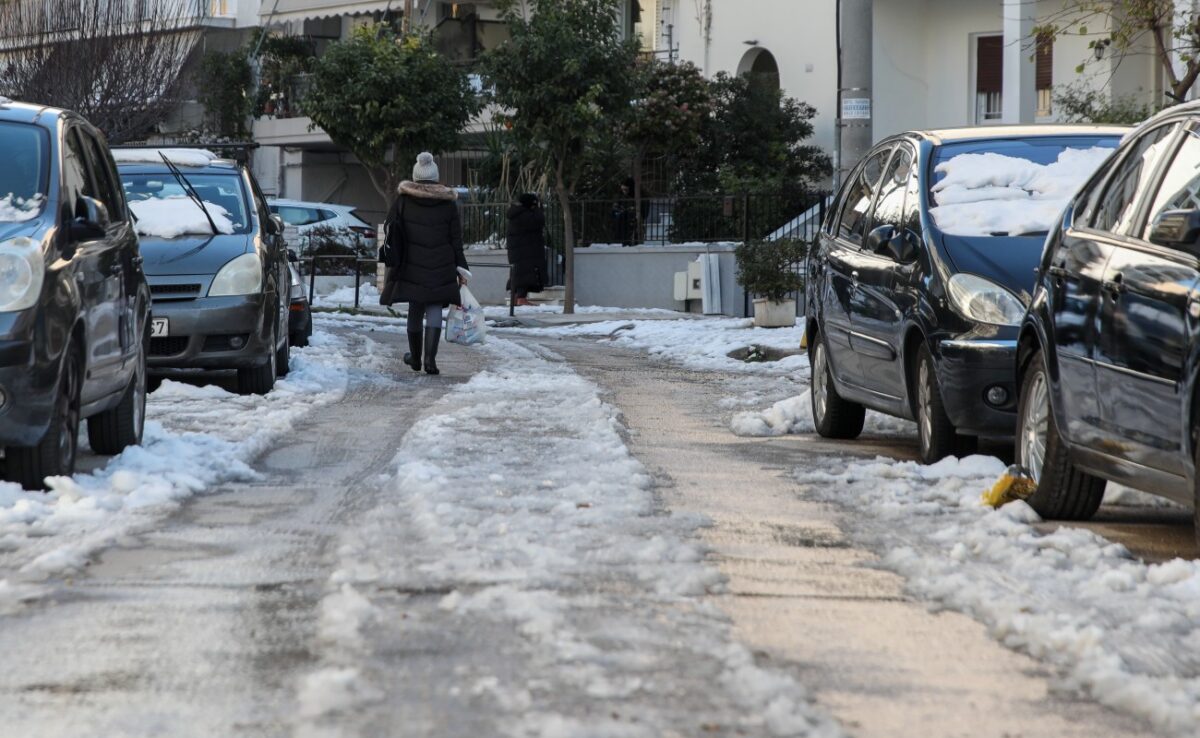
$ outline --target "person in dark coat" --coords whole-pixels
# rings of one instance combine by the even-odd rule
[[[536,194],[526,193],[520,196],[518,204],[513,205],[508,212],[507,244],[508,262],[512,265],[511,276],[512,282],[511,286],[516,298],[515,305],[529,305],[528,296],[529,292],[540,292],[544,289],[546,269],[545,260],[545,217]]]
[[[410,351],[404,355],[404,360],[413,370],[435,375],[440,373],[436,365],[436,356],[442,330],[442,312],[448,304],[461,305],[460,286],[466,285],[469,272],[463,249],[462,228],[455,191],[438,183],[439,171],[432,154],[426,152],[419,155],[413,170],[413,181],[402,181],[386,221],[388,247],[400,253],[399,266],[388,270],[381,302],[388,305],[406,300],[409,304],[407,326]]]

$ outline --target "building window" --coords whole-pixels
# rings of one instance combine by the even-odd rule
[[[975,123],[981,124],[1000,120],[1002,115],[1003,65],[1003,35],[981,36],[976,38]]]
[[[1037,96],[1037,116],[1042,117],[1048,116],[1052,114],[1053,60],[1053,38],[1049,36],[1043,36],[1038,39],[1036,50],[1036,68],[1035,73]]]

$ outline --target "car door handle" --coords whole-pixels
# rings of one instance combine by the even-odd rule
[[[1104,281],[1102,287],[1109,292],[1113,299],[1117,299],[1120,295],[1125,292],[1127,288],[1123,283],[1123,279],[1121,273],[1116,273],[1111,280]]]
[[[1067,270],[1061,266],[1052,266],[1047,269],[1047,274],[1052,277],[1059,280],[1065,279],[1067,276]]]
[[[857,284],[859,280],[859,271],[852,271],[850,275],[851,281],[855,284]]]

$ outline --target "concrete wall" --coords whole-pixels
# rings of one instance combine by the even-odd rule
[[[576,299],[578,304],[633,308],[656,308],[684,310],[685,304],[674,299],[674,273],[687,271],[687,265],[703,253],[719,253],[723,314],[737,316],[744,315],[744,293],[736,283],[736,264],[733,245],[713,245],[708,247],[678,246],[599,249],[576,249]],[[693,300],[690,307],[695,311],[700,311],[700,300]]]

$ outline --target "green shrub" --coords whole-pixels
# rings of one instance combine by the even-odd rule
[[[777,302],[787,299],[788,295],[798,292],[804,288],[804,277],[799,273],[808,250],[808,243],[797,239],[780,239],[773,241],[752,241],[739,245],[735,253],[738,266],[737,281],[748,293]]]

